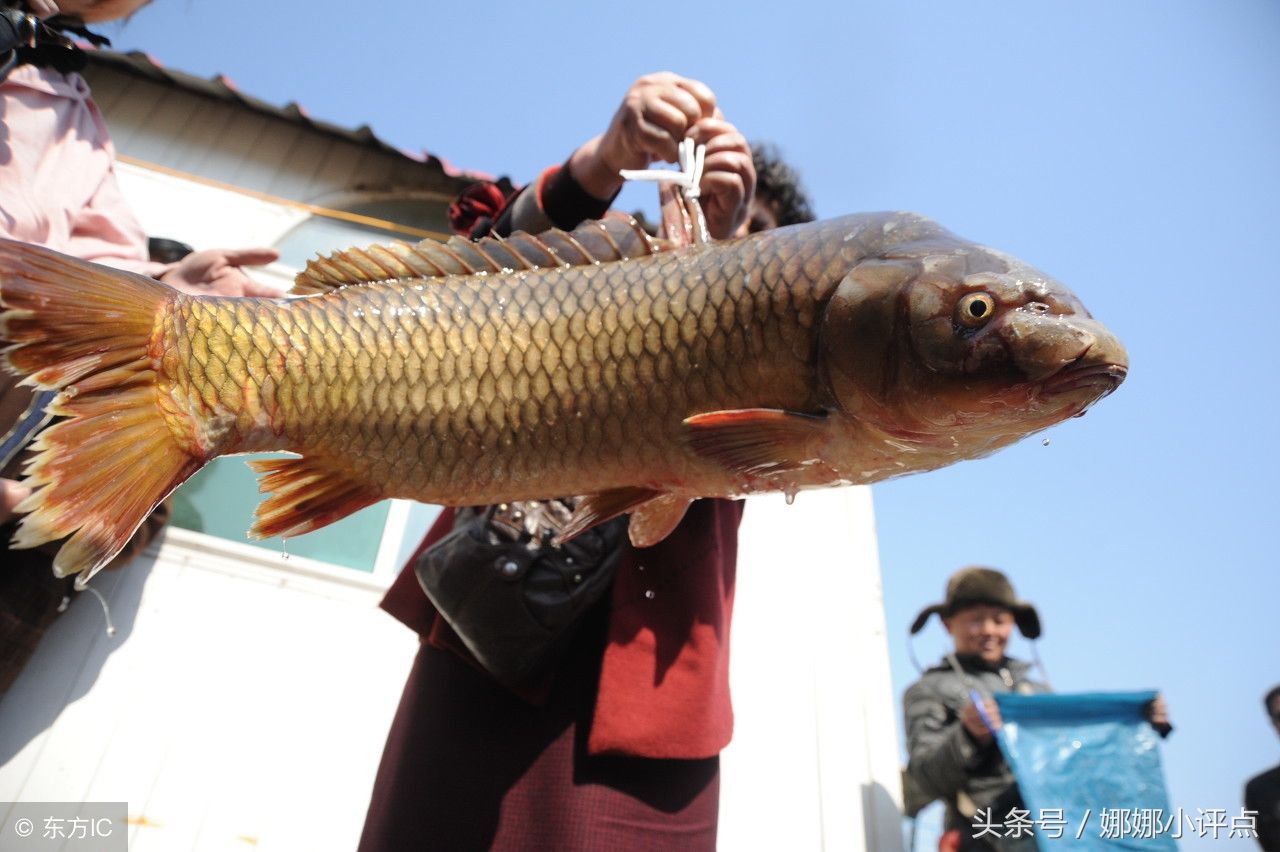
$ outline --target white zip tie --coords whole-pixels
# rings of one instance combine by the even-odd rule
[[[678,159],[679,170],[661,169],[620,170],[619,174],[625,181],[648,181],[674,183],[683,189],[688,199],[695,200],[700,197],[700,183],[704,167],[706,146],[702,144],[695,145],[692,139],[686,138],[679,144]]]

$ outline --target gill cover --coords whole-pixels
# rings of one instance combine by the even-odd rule
[[[841,281],[826,307],[819,333],[819,363],[836,406],[846,415],[906,438],[915,431],[904,416],[905,410],[895,398],[901,371],[909,354],[909,318],[906,314],[905,289],[918,273],[918,265],[911,260],[863,260]]]

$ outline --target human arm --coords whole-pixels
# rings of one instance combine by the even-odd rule
[[[600,199],[610,199],[621,189],[623,182],[619,172],[624,169],[642,169],[657,161],[672,162],[677,161],[679,144],[701,120],[714,117],[716,113],[715,96],[705,84],[670,72],[660,72],[639,77],[626,92],[620,105],[602,134],[587,141],[570,156],[567,166],[572,175],[589,194]]]
[[[283,294],[280,289],[258,283],[244,272],[242,267],[268,264],[279,258],[279,252],[270,248],[248,248],[244,249],[211,249],[193,252],[159,275],[159,280],[189,295],[219,296],[276,297]]]
[[[508,204],[493,228],[502,237],[518,229],[536,233],[552,227],[571,229],[583,221],[602,217],[623,184],[620,169],[642,169],[656,161],[675,161],[680,141],[687,137],[708,147],[700,193],[711,236],[718,239],[730,236],[747,216],[756,181],[749,146],[742,134],[718,112],[713,93],[703,83],[666,72],[640,77],[628,90],[605,131],[580,145],[563,165],[549,169]]]
[[[998,705],[993,698],[983,698],[981,710],[971,697],[962,708],[959,715],[960,724],[972,740],[983,747],[988,746],[994,741],[994,733],[1003,725]]]
[[[191,253],[175,263],[163,264],[150,261],[147,256],[145,232],[119,189],[113,167],[106,166],[97,179],[96,188],[88,202],[70,214],[71,222],[66,253],[91,261],[153,277],[189,295],[274,297],[283,294],[280,289],[260,284],[249,277],[241,267],[266,264],[278,259],[278,252],[273,248],[210,249]]]
[[[920,681],[909,689],[904,698],[904,712],[907,732],[908,774],[919,789],[930,797],[952,800],[957,792],[964,788],[969,774],[987,759],[994,744],[989,732],[983,741],[969,731],[965,721],[966,711],[980,722],[972,702],[968,702],[957,712],[948,707],[936,685],[927,681]]]
[[[724,239],[734,235],[746,220],[750,212],[755,189],[756,177],[750,145],[746,139],[734,126],[723,119],[717,110],[717,116],[699,121],[689,134],[695,143],[706,145],[704,168],[700,185],[700,200],[710,235],[715,239]]]

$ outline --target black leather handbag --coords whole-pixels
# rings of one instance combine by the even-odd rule
[[[458,509],[452,532],[422,553],[414,569],[423,590],[478,662],[499,682],[515,690],[530,685],[548,673],[565,649],[584,614],[609,588],[622,555],[628,520],[624,516],[593,528],[560,547],[550,542],[566,524],[573,510],[572,500],[551,500]]]

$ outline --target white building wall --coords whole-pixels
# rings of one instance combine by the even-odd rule
[[[271,246],[291,229],[311,215],[304,209],[269,202],[247,195],[118,161],[116,171],[121,190],[148,235],[180,240],[198,249]]]
[[[724,850],[870,850],[892,852],[902,849],[897,724],[894,709],[870,488],[860,487],[800,494],[790,507],[780,495],[749,499],[741,526],[731,653],[731,683],[735,713],[735,738],[722,757],[720,848]]]
[[[103,572],[93,583],[108,599],[117,635],[107,636],[102,609],[84,594],[50,630],[18,680],[0,700],[0,801],[128,801],[132,852],[195,850],[354,850],[382,746],[417,639],[375,607],[381,593],[350,572],[350,580],[308,577],[262,551],[229,558],[185,544],[193,534],[171,530],[163,546],[121,571]]]

